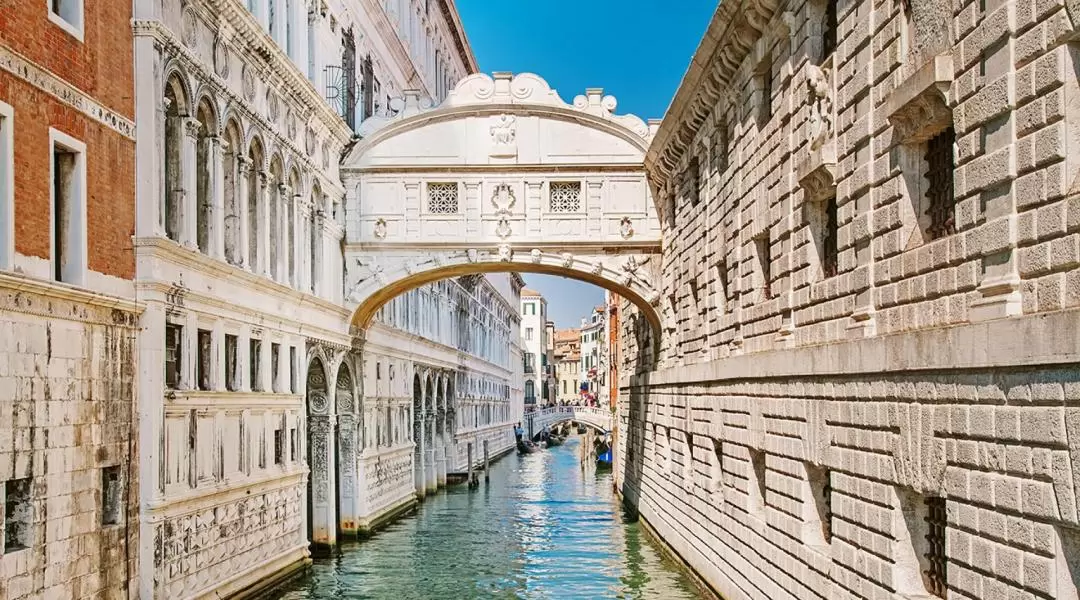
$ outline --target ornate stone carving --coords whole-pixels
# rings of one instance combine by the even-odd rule
[[[601,261],[597,261],[592,267],[590,271],[595,275],[601,275],[603,271],[604,267]]]
[[[220,78],[227,78],[230,72],[229,55],[228,46],[220,35],[215,41],[213,49],[213,61],[215,71]]]
[[[321,391],[313,391],[309,393],[309,409],[314,414],[319,414],[326,413],[328,408],[328,400],[326,394]]]
[[[574,263],[574,257],[571,253],[565,252],[561,254],[562,264],[564,268],[571,268]]]
[[[310,157],[314,157],[316,149],[316,135],[314,131],[311,127],[307,127],[305,133],[305,150]]]
[[[251,67],[245,63],[241,68],[241,82],[243,95],[249,102],[254,100],[256,93],[255,78]]]
[[[466,253],[467,259],[471,264],[477,262],[478,256],[478,251],[475,249],[468,249]]]
[[[503,244],[498,247],[498,257],[501,262],[509,262],[513,260],[513,251],[509,244]]]
[[[290,140],[295,140],[297,136],[297,121],[293,112],[290,108],[286,108],[285,115],[286,130],[287,136]]]
[[[272,90],[268,90],[266,100],[269,120],[276,123],[280,115],[280,102],[277,93]]]
[[[822,201],[834,195],[836,190],[836,181],[835,177],[836,163],[834,162],[820,163],[814,168],[803,173],[800,178],[800,183],[804,190],[807,200],[818,202]]]
[[[329,169],[331,157],[331,151],[330,147],[328,143],[324,143],[322,149],[322,167],[324,170]]]
[[[496,210],[496,214],[503,215],[509,214],[516,203],[515,194],[510,184],[502,183],[496,186],[492,195],[491,201],[493,206]]]
[[[531,259],[534,264],[538,264],[541,263],[543,253],[538,249],[532,249],[530,253]]]
[[[382,218],[378,218],[374,225],[374,234],[377,239],[385,239],[387,235],[387,222]]]
[[[808,119],[807,140],[812,150],[820,148],[834,137],[834,124],[833,97],[831,81],[831,73],[829,67],[819,67],[811,64],[807,66],[808,99],[810,110]]]
[[[505,215],[500,218],[498,225],[496,229],[496,233],[500,238],[504,239],[510,236],[512,229],[510,225],[509,219]]]
[[[198,22],[196,16],[192,7],[188,6],[183,9],[181,17],[181,37],[183,44],[189,48],[194,48],[196,42]]]
[[[492,123],[489,128],[491,136],[491,143],[492,145],[490,155],[493,157],[513,157],[517,155],[516,138],[516,117],[513,115],[503,114],[492,118]]]
[[[951,54],[935,57],[905,80],[887,96],[882,108],[894,128],[894,139],[905,144],[916,144],[926,141],[950,126],[952,122],[952,113],[947,101],[949,89],[953,78],[952,59]]]
[[[634,234],[634,229],[630,217],[622,217],[620,224],[620,236],[624,239],[630,239]]]

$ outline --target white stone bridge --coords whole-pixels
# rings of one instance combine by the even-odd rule
[[[609,409],[577,406],[557,406],[537,410],[527,413],[524,417],[523,427],[530,439],[541,432],[545,426],[552,427],[558,424],[572,421],[606,432],[612,431],[612,414]]]

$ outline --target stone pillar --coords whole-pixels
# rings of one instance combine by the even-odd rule
[[[351,413],[352,407],[352,399],[351,394],[346,395],[342,390],[338,390],[338,450],[339,504],[338,525],[343,537],[356,538],[358,527],[357,501],[358,491],[364,489],[357,486],[357,416]]]
[[[249,218],[248,209],[249,181],[251,166],[251,161],[239,154],[239,147],[233,151],[236,152],[237,172],[236,180],[239,209],[238,213],[239,217],[238,237],[237,241],[240,267],[250,270],[252,266],[248,260],[249,244]]]
[[[485,481],[489,481],[489,467],[490,465],[489,448],[488,440],[484,440],[483,443],[484,470],[484,475]]]
[[[311,414],[309,418],[309,438],[311,494],[311,540],[313,553],[326,555],[330,553],[337,543],[337,517],[333,491],[335,487],[335,457],[333,452],[334,424],[331,416],[324,414]]]
[[[209,256],[223,261],[225,248],[224,165],[223,142],[220,137],[214,136],[207,139],[209,146],[208,157],[210,168],[209,196],[211,203],[211,207],[209,222]]]
[[[278,244],[277,259],[277,264],[273,266],[276,275],[275,280],[286,285],[290,284],[288,273],[288,204],[290,192],[289,186],[280,183],[277,188],[277,195],[275,199],[278,207],[277,216],[277,224],[278,234],[277,239],[270,242]]]
[[[224,322],[220,319],[214,321],[211,345],[212,349],[213,364],[211,376],[211,388],[216,391],[226,391],[227,370],[228,365],[226,360]]]
[[[473,476],[474,452],[474,446],[472,441],[467,443],[467,481],[471,483]]]
[[[259,227],[257,245],[257,273],[269,278],[272,272],[269,257],[269,245],[271,241],[269,235],[269,204],[272,200],[269,183],[269,174],[263,170],[259,175],[259,187],[258,194],[262,201],[257,204],[257,220]]]
[[[197,251],[197,168],[197,143],[200,125],[195,118],[184,118],[183,123],[183,129],[181,155],[181,171],[183,179],[183,201],[181,205],[181,244],[186,248]]]
[[[426,418],[425,430],[427,435],[426,439],[425,456],[425,481],[427,492],[436,492],[438,487],[437,480],[436,451],[434,441],[434,413],[429,411]]]
[[[271,343],[269,339],[264,338],[261,343],[259,374],[259,383],[261,391],[266,392],[272,392],[274,388],[272,361]]]
[[[419,498],[423,498],[426,494],[425,473],[425,464],[424,429],[423,416],[422,412],[414,410],[414,443],[416,449],[414,453],[414,473],[416,494]]]

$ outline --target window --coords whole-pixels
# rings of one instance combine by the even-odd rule
[[[31,503],[31,490],[32,482],[31,478],[22,478],[20,479],[8,480],[5,484],[5,513],[4,525],[5,553],[27,548],[31,545],[33,518],[33,509]]]
[[[525,339],[527,340],[531,340],[533,339],[534,329],[532,328],[526,328],[525,335]]]
[[[953,147],[955,139],[954,129],[951,127],[927,141],[925,157],[927,172],[926,178],[928,182],[926,194],[928,205],[926,212],[930,219],[928,230],[928,239],[933,240],[955,233],[955,203],[953,183],[954,163]]]
[[[551,212],[558,213],[572,213],[581,211],[581,182],[551,182],[549,185],[549,207]]]
[[[714,140],[713,156],[714,166],[717,172],[722,172],[728,167],[729,142],[729,131],[726,123],[721,123],[716,130]]]
[[[837,204],[836,197],[832,196],[824,203],[825,221],[823,230],[822,249],[822,267],[823,273],[826,278],[836,275],[838,268],[838,235]]]
[[[86,267],[86,214],[84,144],[60,132],[50,129],[50,136],[52,157],[51,222],[51,251],[52,275],[55,280],[78,285],[83,285]]]
[[[205,391],[211,389],[212,353],[212,332],[205,330],[198,330],[198,353],[197,372],[198,389]]]
[[[749,483],[749,490],[753,498],[753,503],[761,513],[762,518],[767,505],[767,473],[765,453],[759,450],[749,449],[752,469],[752,475],[755,481]]]
[[[298,443],[297,430],[295,427],[289,429],[290,451],[290,461],[296,463],[298,456]]]
[[[252,391],[264,391],[261,379],[261,340],[252,338],[249,343],[249,365],[250,383]]]
[[[769,299],[773,297],[771,285],[771,250],[769,236],[763,236],[755,239],[756,251],[761,277],[763,294],[765,299]]]
[[[729,310],[729,293],[728,270],[727,265],[725,260],[721,260],[716,268],[716,279],[715,302],[716,308],[720,314],[726,314]]]
[[[458,187],[457,183],[429,183],[427,187],[428,195],[428,212],[432,214],[458,214]]]
[[[284,461],[284,432],[281,428],[274,429],[274,436],[273,440],[274,446],[274,465],[282,465]]]
[[[686,172],[685,193],[687,198],[692,206],[696,206],[700,200],[700,163],[698,157],[694,156],[690,161]]]
[[[376,380],[380,380],[382,379],[382,375],[381,362],[376,362]]]
[[[270,356],[271,368],[271,389],[275,392],[281,392],[279,380],[280,370],[279,360],[280,354],[280,344],[276,343],[271,343],[271,352]]]
[[[102,511],[101,525],[113,525],[119,523],[121,519],[121,508],[123,504],[121,497],[122,490],[119,466],[109,466],[102,469],[101,475]]]
[[[82,42],[83,39],[83,0],[49,0],[49,19],[54,23]]]
[[[822,25],[822,51],[821,58],[822,62],[834,52],[837,46],[838,37],[837,6],[837,0],[826,0],[825,12]]]
[[[831,544],[832,532],[831,474],[829,470],[806,463],[805,468],[810,497],[806,500],[807,508],[804,520],[809,526],[805,540],[814,545],[820,545],[822,541],[826,545]]]
[[[926,509],[927,540],[926,559],[927,568],[923,570],[928,592],[940,598],[947,598],[947,571],[946,538],[947,521],[946,512],[946,502],[943,497],[929,496],[925,498]]]
[[[237,391],[239,388],[237,378],[238,339],[236,335],[225,334],[225,353],[226,369],[225,373],[226,389],[230,391]]]
[[[0,102],[0,270],[8,270],[12,268],[14,253],[14,198],[13,125],[13,109],[7,104]]]
[[[182,379],[183,327],[175,324],[166,324],[165,337],[165,385],[167,389],[179,389]]]
[[[771,62],[771,56],[767,55],[763,60],[757,74],[759,98],[757,120],[759,129],[763,129],[768,123],[772,115],[772,85]]]

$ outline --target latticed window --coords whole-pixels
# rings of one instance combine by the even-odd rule
[[[455,214],[459,212],[458,189],[457,183],[429,183],[427,187],[428,193],[428,212],[434,214]]]
[[[837,203],[834,195],[825,202],[825,224],[823,233],[822,248],[823,272],[825,277],[831,277],[837,274],[838,266],[838,234]]]
[[[822,491],[822,530],[824,539],[826,543],[831,543],[832,535],[832,519],[833,515],[831,499],[832,492],[831,487],[831,473],[827,470],[825,470]]]
[[[926,507],[927,541],[925,579],[928,592],[940,598],[947,598],[947,576],[946,531],[947,524],[946,509],[946,503],[943,497],[929,496],[925,498]]]
[[[550,208],[551,212],[560,213],[567,213],[580,212],[581,208],[581,186],[580,182],[551,182],[549,186],[550,198]]]
[[[925,158],[927,165],[926,177],[928,181],[926,196],[928,203],[926,214],[931,218],[928,229],[929,239],[933,240],[955,233],[955,202],[953,186],[953,174],[954,170],[953,149],[955,138],[954,131],[951,127],[927,141]]]
[[[182,352],[182,326],[173,324],[167,324],[165,334],[165,384],[167,389],[178,389],[181,378]]]

